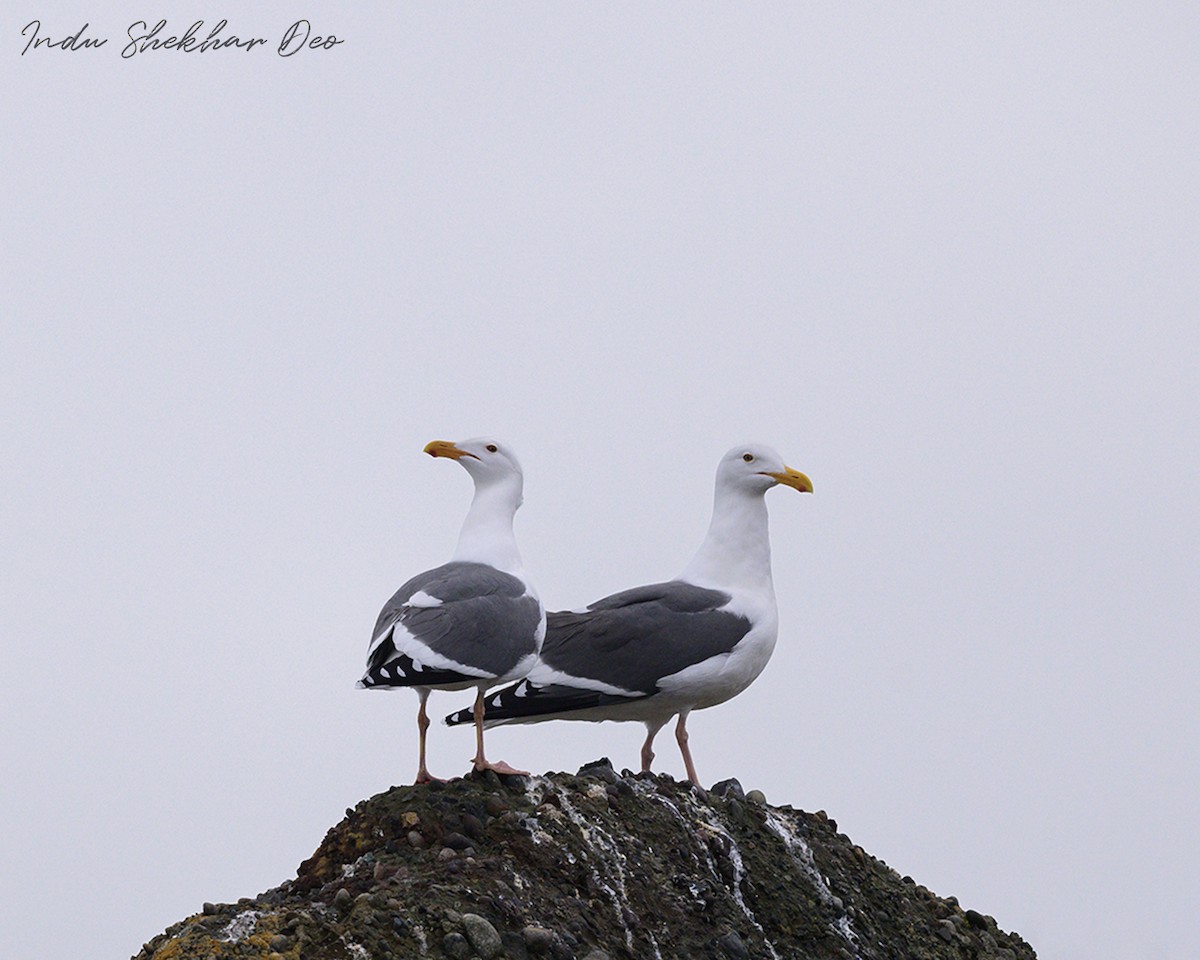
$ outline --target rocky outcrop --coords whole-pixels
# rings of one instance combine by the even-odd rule
[[[992,918],[936,895],[855,846],[823,812],[812,814],[766,804],[762,796],[728,780],[705,793],[665,776],[617,774],[605,760],[568,774],[529,778],[474,776],[441,785],[394,788],[358,804],[331,830],[294,879],[255,898],[205,908],[147,943],[134,960],[254,957],[270,960],[373,960],[377,958],[553,958],[557,960],[729,958],[998,960],[1035,960],[1034,951],[1019,936],[1001,931]]]

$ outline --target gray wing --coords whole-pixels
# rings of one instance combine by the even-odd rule
[[[539,600],[528,594],[524,583],[518,578],[484,564],[453,562],[420,574],[403,585],[384,606],[377,620],[362,685],[432,685],[461,682],[505,674],[523,657],[536,652],[536,638],[542,615]],[[421,662],[421,648],[410,639],[465,669],[461,672],[443,663],[433,666]],[[419,593],[424,595],[417,604],[412,602]]]
[[[722,609],[731,599],[727,593],[674,581],[625,590],[595,602],[582,612],[555,612],[547,614],[547,634],[540,656],[548,666],[572,677],[594,680],[629,691],[649,695],[658,691],[659,680],[717,655],[729,653],[751,628],[748,618]]]

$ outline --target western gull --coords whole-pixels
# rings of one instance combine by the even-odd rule
[[[419,695],[419,766],[416,783],[432,781],[426,765],[427,700],[431,690],[459,690],[477,687],[474,712],[477,748],[473,768],[507,774],[525,774],[501,761],[487,761],[483,744],[483,697],[488,688],[523,677],[535,662],[546,631],[545,613],[537,594],[524,573],[513,530],[513,518],[523,499],[523,474],[517,460],[510,449],[486,437],[457,442],[433,441],[423,449],[429,455],[457,460],[474,479],[475,493],[450,562],[415,576],[398,589],[379,614],[368,650],[366,672],[356,686],[367,689],[414,688]]]
[[[485,697],[484,725],[535,722],[554,719],[642,721],[648,731],[641,753],[642,771],[651,770],[654,736],[673,717],[677,717],[676,737],[690,781],[700,785],[688,745],[686,722],[689,712],[723,703],[746,689],[763,670],[777,641],[778,617],[771,572],[766,490],[781,484],[803,492],[813,492],[810,478],[784,464],[779,454],[767,446],[752,444],[732,448],[718,464],[712,519],[706,536],[688,566],[673,580],[618,592],[578,610],[548,613],[546,638],[537,662],[525,678]],[[445,718],[449,725],[467,723],[478,714],[463,709]]]

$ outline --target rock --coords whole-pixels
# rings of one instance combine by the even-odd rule
[[[711,792],[718,796],[736,799],[743,799],[745,796],[743,789],[739,781],[733,777],[719,782],[713,785]]]
[[[745,799],[749,802],[754,804],[763,805],[767,804],[766,797],[763,791],[756,789],[746,792]]]
[[[497,817],[508,811],[508,805],[499,795],[491,794],[485,800],[484,807],[489,816]]]
[[[656,951],[666,960],[759,960],[771,953],[760,940],[770,940],[778,957],[849,958],[851,942],[886,946],[877,954],[926,960],[1036,960],[1033,951],[1019,936],[1002,931],[991,917],[937,896],[857,847],[827,817],[769,805],[753,791],[739,800],[734,782],[716,785],[709,795],[694,791],[689,783],[649,774],[609,782],[610,766],[599,761],[574,776],[559,773],[533,779],[519,792],[506,777],[500,789],[485,775],[457,779],[441,787],[396,787],[355,805],[353,817],[335,824],[290,882],[234,904],[211,904],[149,941],[137,960],[275,960],[331,960],[355,956],[384,960],[455,958],[470,960],[571,960],[654,957]],[[806,872],[773,828],[785,826],[808,843],[810,863]],[[812,886],[812,867],[826,880],[827,892]]]
[[[528,925],[520,932],[529,950],[535,953],[548,953],[554,941],[554,935],[552,931],[544,927]]]
[[[581,766],[576,776],[583,777],[592,777],[597,778],[608,784],[615,784],[619,778],[607,756],[597,760]]]
[[[499,777],[491,771],[487,771],[495,779],[500,780],[504,788],[511,793],[520,794],[525,794],[529,788],[530,778],[519,775],[506,775]]]
[[[205,915],[214,915],[218,912],[215,904],[208,902],[204,902],[202,906],[202,913]]]
[[[453,932],[446,935],[442,941],[442,949],[444,954],[454,960],[467,960],[471,955],[471,946],[467,939],[461,933]]]
[[[399,866],[392,864],[386,864],[382,862],[376,862],[373,872],[373,878],[376,883],[381,883],[395,876],[399,871]]]
[[[467,939],[478,955],[485,960],[489,960],[499,954],[502,948],[502,942],[499,934],[493,925],[485,918],[476,914],[467,913],[462,915],[461,920],[462,927]]]
[[[732,960],[748,960],[750,954],[748,948],[737,932],[731,930],[717,940],[717,945],[724,955]]]
[[[443,837],[441,842],[443,847],[461,851],[471,846],[471,840],[466,836],[461,833],[455,832],[450,832]]]
[[[583,960],[611,960],[610,955],[604,950],[597,948],[593,948],[584,956]]]
[[[507,960],[529,960],[529,954],[527,946],[521,934],[510,931],[506,931],[500,934],[503,948],[503,957]]]

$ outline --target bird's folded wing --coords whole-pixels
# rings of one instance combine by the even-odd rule
[[[381,611],[368,653],[367,671],[361,685],[428,685],[457,682],[503,675],[521,659],[534,653],[541,616],[539,603],[520,579],[484,564],[450,563],[413,578],[398,590]]]
[[[624,591],[605,598],[580,611],[555,612],[547,614],[547,635],[541,654],[542,663],[552,671],[558,684],[575,677],[583,687],[594,687],[597,681],[609,689],[648,696],[658,691],[661,680],[711,658],[728,654],[752,627],[746,616],[726,610],[730,595],[675,580]],[[530,673],[530,679],[538,682],[541,666]]]

